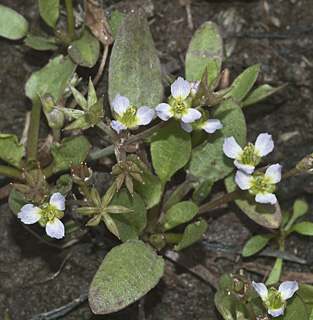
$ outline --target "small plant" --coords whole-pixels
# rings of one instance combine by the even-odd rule
[[[247,127],[242,109],[270,96],[285,86],[274,88],[266,84],[252,90],[259,73],[260,64],[253,65],[244,71],[226,88],[221,88],[223,53],[222,39],[215,24],[206,21],[196,32],[190,42],[186,60],[185,78],[168,76],[171,94],[164,101],[161,69],[144,11],[141,7],[127,14],[111,13],[109,20],[100,6],[92,0],[85,1],[86,24],[75,29],[72,0],[65,0],[67,15],[67,30],[58,27],[59,11],[59,0],[39,0],[40,15],[52,30],[53,36],[47,39],[30,34],[27,21],[16,12],[0,5],[0,35],[12,40],[24,38],[24,44],[36,50],[49,50],[55,53],[46,66],[32,74],[25,86],[26,95],[33,102],[27,148],[18,142],[18,137],[11,133],[0,134],[0,158],[8,164],[0,166],[0,174],[14,179],[9,201],[12,210],[23,223],[30,224],[38,222],[50,237],[60,239],[66,237],[66,225],[73,222],[72,211],[89,217],[83,220],[86,227],[103,226],[122,242],[107,254],[92,281],[89,291],[89,304],[95,314],[106,314],[120,310],[142,297],[158,283],[164,272],[163,247],[173,246],[175,251],[180,251],[201,239],[207,230],[207,222],[202,216],[217,206],[234,200],[241,210],[255,222],[268,228],[280,228],[282,217],[279,202],[274,193],[280,180],[298,173],[312,173],[312,155],[308,155],[292,170],[282,174],[282,167],[279,163],[256,169],[262,158],[274,149],[274,141],[269,133],[261,133],[254,144],[246,142]],[[257,319],[248,303],[255,295],[251,283],[243,278],[228,276],[226,285],[222,283],[216,299],[218,308],[225,319]],[[113,180],[102,196],[92,182],[92,169],[88,166],[92,161],[111,156],[115,162],[111,169]],[[38,136],[41,110],[43,110],[53,136],[53,142],[45,154],[38,154]],[[104,97],[98,98],[95,87],[102,74],[109,46],[113,43],[109,66],[108,91],[110,106],[104,107]],[[83,132],[94,127],[101,131],[107,143],[105,148],[95,151]],[[92,68],[99,59],[102,47],[102,55],[97,75],[85,84],[76,73],[77,66]],[[213,184],[220,179],[225,181],[227,193],[216,200],[208,201]],[[272,289],[265,289],[264,285],[253,284],[264,301],[270,300],[268,310],[272,310]],[[284,296],[284,284],[277,291],[281,296],[279,308],[283,308],[290,295]],[[296,224],[292,229],[281,229],[281,238],[298,229]],[[235,317],[232,309],[233,301],[240,303]],[[64,131],[80,131],[65,138]],[[183,182],[175,186],[175,175]],[[302,311],[303,305],[295,307]]]

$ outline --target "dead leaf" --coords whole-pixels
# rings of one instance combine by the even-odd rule
[[[84,7],[86,15],[85,25],[89,27],[94,36],[104,45],[109,45],[113,43],[113,37],[105,14],[99,3],[93,0],[84,0]]]

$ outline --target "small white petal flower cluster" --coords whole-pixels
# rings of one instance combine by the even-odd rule
[[[42,206],[38,207],[31,204],[27,204],[23,206],[18,214],[18,218],[25,224],[33,224],[37,222],[42,226],[45,226],[45,228],[47,235],[53,238],[60,239],[64,237],[65,233],[65,229],[63,224],[60,220],[64,215],[63,211],[65,210],[65,198],[62,194],[58,193],[54,193],[51,197],[49,203],[43,204]]]
[[[275,204],[277,201],[276,197],[273,193],[276,189],[276,185],[281,179],[281,174],[282,166],[278,164],[275,164],[268,167],[265,173],[253,173],[256,167],[260,162],[262,157],[270,153],[274,147],[272,136],[267,133],[261,133],[257,138],[255,144],[249,143],[242,149],[233,137],[225,138],[223,146],[223,151],[227,157],[234,159],[234,165],[239,169],[236,174],[235,179],[238,186],[243,190],[248,190],[250,194],[254,195],[257,202]]]
[[[286,281],[281,283],[278,290],[273,287],[269,289],[262,283],[257,283],[252,280],[252,284],[257,293],[261,298],[263,302],[265,308],[267,309],[268,313],[274,317],[277,317],[284,314],[284,310],[286,305],[286,300],[292,297],[293,295],[299,288],[297,281]]]

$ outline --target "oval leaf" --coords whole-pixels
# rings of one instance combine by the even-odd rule
[[[201,220],[188,225],[185,230],[182,239],[174,248],[176,251],[180,251],[185,248],[193,244],[202,238],[206,232],[208,227],[207,222],[203,220]]]
[[[108,314],[122,309],[141,298],[158,283],[164,272],[164,261],[161,257],[157,256],[155,252],[149,248],[141,241],[131,241],[133,242],[124,243],[114,248],[107,254],[92,281],[89,291],[89,304],[94,314]]]
[[[248,198],[235,200],[235,202],[240,209],[251,219],[257,223],[267,228],[279,228],[282,218],[281,211],[278,201],[275,205],[266,204],[262,204],[255,201],[253,196],[247,195]],[[232,174],[224,180],[226,188],[229,193],[237,189],[238,189],[237,185],[234,179],[234,174]]]
[[[213,118],[217,118],[223,123],[224,127],[216,132],[209,139],[205,145],[195,149],[192,151],[190,165],[190,174],[196,181],[195,185],[200,184],[207,180],[211,180],[213,182],[221,179],[228,175],[234,168],[233,161],[225,156],[223,152],[223,145],[225,137],[229,137],[233,136],[239,145],[244,145],[246,138],[246,125],[244,116],[241,109],[236,101],[230,98],[224,101],[215,112]]]
[[[17,40],[22,38],[28,34],[28,23],[24,17],[15,11],[9,8],[2,5],[0,5],[0,36],[13,40]]]
[[[313,234],[313,223],[311,222],[307,222],[301,222],[297,224],[294,225],[290,230],[290,232],[296,232],[303,235],[307,235],[312,236]]]
[[[201,80],[203,73],[208,66],[208,84],[220,73],[222,60],[223,56],[223,45],[222,38],[219,33],[218,27],[214,23],[210,22],[204,22],[198,29],[195,33],[190,41],[186,57],[186,80],[190,81],[194,81]]]
[[[14,188],[10,194],[8,202],[11,210],[16,216],[19,211],[20,213],[21,208],[25,205],[30,203],[32,202],[25,199],[25,195],[19,192]]]
[[[32,36],[28,36],[28,37],[24,39],[24,43],[29,47],[40,51],[50,50],[54,51],[58,49],[58,46],[47,39],[43,37]]]
[[[99,57],[100,49],[100,43],[95,37],[88,33],[86,33],[82,38],[71,43],[71,44],[68,48],[68,53],[74,62],[83,67],[92,68],[96,63]]]
[[[239,102],[245,97],[254,84],[258,76],[259,71],[260,67],[260,64],[257,64],[250,67],[245,70],[233,81],[232,85],[233,89],[225,95],[225,98],[233,96],[232,97],[234,98]]]
[[[243,251],[242,253],[243,257],[247,257],[252,255],[264,248],[269,241],[271,239],[275,237],[275,235],[273,234],[261,234],[263,235],[258,235],[253,237],[247,241],[243,249]]]
[[[18,140],[17,136],[9,134],[0,134],[0,158],[10,164],[18,168],[21,168],[22,163],[21,162],[22,159],[25,155],[25,149],[23,145],[18,142]]]
[[[126,14],[119,12],[113,12],[112,11],[111,16],[108,20],[108,23],[110,27],[112,34],[114,38],[115,39],[117,35],[119,29],[126,15]]]
[[[62,140],[61,144],[57,143],[53,144],[51,150],[54,160],[56,164],[54,168],[54,172],[56,172],[64,170],[68,170],[72,164],[79,165],[83,161],[84,161],[88,154],[91,149],[91,146],[88,140],[82,136],[75,136],[70,138],[66,138]]]
[[[268,285],[274,284],[278,282],[280,278],[282,270],[282,266],[283,260],[282,258],[277,258],[269,276],[265,284]]]
[[[138,239],[138,236],[143,230],[146,226],[147,223],[146,210],[144,202],[139,195],[134,193],[132,197],[127,190],[121,190],[118,192],[116,192],[113,198],[110,203],[110,207],[112,205],[124,206],[123,207],[133,210],[132,212],[120,213],[117,214],[111,213],[110,216],[114,222],[118,230],[119,236],[121,241],[125,242],[130,239]]]
[[[166,212],[162,221],[162,225],[164,226],[165,230],[169,230],[179,225],[187,222],[193,219],[196,215],[198,211],[198,206],[192,202],[190,201],[184,201],[179,203],[178,203],[172,207]]]
[[[55,103],[62,95],[68,83],[71,79],[74,72],[76,68],[76,64],[68,57],[58,56],[53,59],[44,67],[40,70],[33,73],[27,82],[25,88],[26,92],[26,96],[31,99],[33,103],[40,103],[38,95],[43,98],[46,93],[50,93]]]
[[[278,91],[286,87],[287,83],[275,88],[267,84],[262,85],[256,89],[246,95],[242,102],[242,107],[245,107],[263,100],[269,97],[274,94]]]
[[[155,171],[162,181],[163,185],[172,177],[174,173],[183,167],[188,161],[190,157],[191,150],[191,146],[190,135],[181,128],[179,122],[175,121],[166,127],[157,132],[152,136],[151,145],[151,154],[153,166]]]
[[[142,171],[141,176],[143,183],[133,179],[134,190],[138,193],[145,202],[147,210],[159,203],[162,193],[162,185],[161,180],[150,172],[143,164],[138,157],[134,155],[129,155],[127,159],[137,164],[141,171]]]
[[[58,20],[59,16],[59,4],[60,0],[38,0],[39,2],[39,8],[40,14],[43,20],[51,27],[55,29],[57,20]]]
[[[291,298],[287,300],[287,303],[284,314],[274,319],[281,320],[293,320],[298,319],[309,320],[309,316],[304,302],[303,301],[297,293],[295,293]]]
[[[123,21],[115,40],[111,55],[109,70],[109,98],[111,105],[113,100],[117,93],[128,98],[131,103],[137,107],[144,106],[148,106],[154,108],[160,103],[163,97],[163,88],[161,80],[161,70],[159,60],[157,56],[150,30],[143,8],[139,7],[128,14]]]
[[[299,295],[302,299],[304,302],[308,310],[308,312],[312,317],[313,307],[313,286],[304,284],[299,284],[299,290],[297,291],[297,295]],[[311,318],[309,319],[311,320]]]

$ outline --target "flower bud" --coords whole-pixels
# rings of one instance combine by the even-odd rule
[[[296,165],[296,169],[300,172],[309,174],[313,174],[313,153],[311,154],[310,154],[305,157]]]

